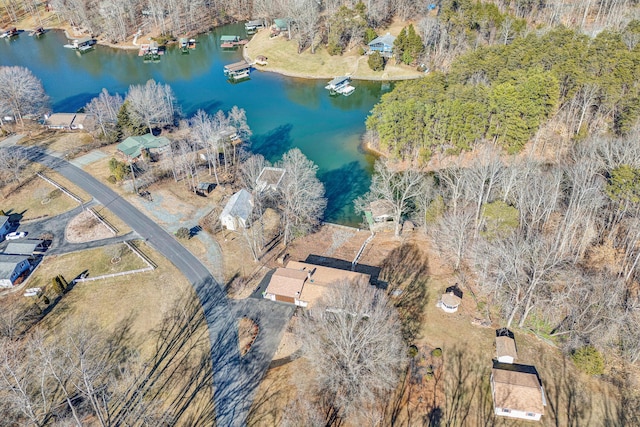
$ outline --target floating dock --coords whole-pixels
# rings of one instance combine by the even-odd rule
[[[342,77],[337,77],[330,81],[325,88],[329,91],[331,95],[339,95],[349,96],[355,91],[355,87],[351,86],[351,78],[348,76],[340,76]]]

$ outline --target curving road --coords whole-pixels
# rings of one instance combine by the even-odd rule
[[[266,370],[263,359],[269,358],[269,354],[265,354],[257,361],[262,369],[248,369],[247,360],[242,360],[239,353],[237,325],[235,311],[231,308],[224,290],[215,280],[206,267],[171,235],[115,192],[83,170],[60,158],[53,156],[38,148],[20,148],[27,154],[30,160],[40,163],[55,170],[107,207],[142,238],[171,262],[183,273],[192,285],[201,302],[208,326],[210,336],[214,386],[215,421],[218,426],[241,426],[245,425],[255,390]]]

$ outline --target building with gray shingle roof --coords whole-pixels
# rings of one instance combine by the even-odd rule
[[[15,281],[21,274],[29,269],[30,265],[28,257],[23,255],[14,255],[0,254],[0,287],[7,288],[13,287]]]
[[[34,239],[27,239],[23,240],[9,243],[4,251],[5,254],[20,255],[25,255],[29,256],[36,252],[40,252],[44,250],[43,245],[43,241]]]

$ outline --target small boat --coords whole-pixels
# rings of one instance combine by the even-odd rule
[[[189,39],[188,44],[188,48],[191,49],[195,49],[196,47],[196,40],[192,38],[193,39]]]

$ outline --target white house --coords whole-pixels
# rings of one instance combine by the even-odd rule
[[[534,366],[513,364],[504,364],[496,362],[493,367],[490,381],[494,406],[495,415],[534,421],[539,421],[544,413],[544,409],[547,403],[544,391],[536,370]]]
[[[10,229],[11,225],[8,216],[0,215],[0,240],[4,239],[6,235],[7,235]]]
[[[240,227],[247,228],[247,221],[248,221],[253,209],[253,195],[243,188],[230,198],[220,215],[220,220],[223,226],[229,230],[235,231],[239,229]]]
[[[19,255],[12,255],[0,254],[0,288],[9,288],[13,287],[16,280],[21,274],[30,269],[30,264],[27,256]]]

